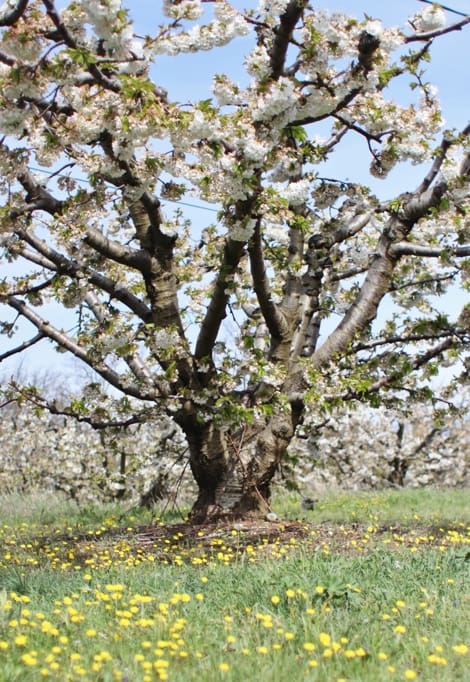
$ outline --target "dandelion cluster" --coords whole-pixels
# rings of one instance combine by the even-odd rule
[[[249,525],[188,531],[184,526],[138,526],[130,515],[124,529],[115,516],[96,526],[44,526],[30,521],[1,526],[0,572],[17,576],[17,587],[0,590],[0,650],[6,665],[26,679],[77,680],[135,680],[139,681],[208,679],[215,671],[226,679],[244,670],[248,679],[255,666],[264,676],[277,667],[290,666],[301,679],[359,679],[363,674],[382,679],[433,679],[437,671],[452,671],[456,676],[464,667],[470,649],[462,630],[449,634],[447,621],[450,605],[465,608],[464,579],[452,556],[470,543],[470,527],[464,523],[425,531],[417,524],[414,529],[383,528],[379,512],[369,514],[369,524],[313,526],[305,522],[279,524],[277,533],[261,523],[255,535]],[[338,576],[338,564],[347,561],[377,562],[389,577],[366,579],[363,570],[352,583]],[[431,566],[411,589],[399,579],[410,563]],[[60,587],[49,590],[48,598],[28,585],[44,570]],[[353,626],[366,618],[367,627]]]

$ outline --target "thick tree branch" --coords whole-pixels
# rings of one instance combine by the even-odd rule
[[[30,262],[49,270],[55,270],[55,266],[53,262],[45,257],[41,254],[31,249],[25,247],[20,249],[15,248],[15,255],[21,256],[21,257]]]
[[[334,229],[331,239],[330,240],[331,244],[339,244],[361,231],[370,221],[374,213],[360,204],[355,208],[356,215],[352,218],[342,219],[341,213],[336,221],[340,223],[338,228]]]
[[[151,266],[151,259],[147,252],[143,250],[137,250],[122,246],[121,244],[110,239],[97,229],[89,227],[83,241],[89,246],[105,257],[115,262],[135,269],[141,272],[148,271]]]
[[[354,338],[356,334],[362,330],[375,318],[380,302],[389,289],[398,255],[392,252],[393,244],[411,232],[414,225],[421,218],[433,207],[438,205],[447,188],[447,184],[443,180],[433,187],[428,189],[423,193],[406,197],[403,208],[399,214],[392,215],[379,241],[376,252],[371,261],[368,273],[357,297],[348,310],[338,326],[323,345],[312,356],[313,367],[319,367],[333,360],[334,356],[345,351]]]
[[[230,295],[229,287],[244,251],[245,247],[245,243],[240,241],[234,241],[228,237],[225,242],[224,250],[222,260],[219,271],[213,286],[213,292],[203,320],[197,340],[194,354],[196,359],[199,360],[206,358],[211,358],[214,344],[218,335],[221,324],[226,315],[226,309]]]
[[[256,222],[255,230],[252,238],[249,243],[248,248],[253,285],[262,314],[271,336],[280,340],[288,331],[288,327],[286,321],[278,307],[273,300],[269,285],[269,282],[266,270],[261,235],[261,221],[259,218]]]
[[[61,19],[52,0],[42,0],[49,17],[67,46],[73,49],[79,49],[80,45],[75,40]],[[97,83],[103,87],[114,92],[120,92],[121,88],[118,82],[104,75],[104,73],[97,67],[95,63],[87,64],[87,69]]]
[[[470,256],[470,245],[437,247],[406,242],[400,242],[393,245],[390,250],[394,257],[409,256],[415,256],[433,258],[446,257],[452,257],[461,258]]]
[[[129,291],[121,284],[81,263],[72,260],[55,250],[44,241],[25,228],[18,228],[16,231],[19,237],[36,250],[47,261],[40,261],[43,266],[52,269],[48,263],[53,264],[53,269],[59,274],[67,275],[75,280],[85,276],[87,281],[122,303],[135,313],[143,322],[149,321],[151,312],[147,305]],[[29,255],[25,255],[30,261]]]
[[[357,333],[366,327],[376,316],[379,304],[383,297],[387,293],[394,269],[396,261],[389,253],[391,242],[389,234],[385,233],[380,239],[376,253],[372,258],[368,273],[358,295],[335,330],[331,334],[322,346],[318,348],[312,357],[312,363],[314,367],[320,367],[332,361],[336,355],[344,352]],[[396,227],[394,218],[392,219],[390,227]]]
[[[26,205],[25,209],[13,209],[10,214],[11,218],[15,219],[24,212],[32,212],[36,210],[42,210],[53,216],[62,214],[64,206],[64,202],[56,199],[51,193],[36,180],[30,171],[24,170],[18,174],[18,180],[26,191]]]
[[[11,26],[23,15],[27,7],[29,0],[6,0],[0,8],[0,26]]]
[[[270,58],[271,74],[273,79],[277,79],[283,74],[286,58],[291,37],[296,25],[303,13],[307,4],[306,0],[290,0],[286,8],[285,12],[281,15],[279,24],[275,31],[275,36],[270,53]]]

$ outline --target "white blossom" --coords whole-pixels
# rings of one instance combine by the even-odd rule
[[[164,5],[164,12],[167,17],[177,20],[180,19],[195,20],[201,17],[203,13],[203,8],[200,0],[179,0],[176,2],[173,0],[165,0]]]
[[[292,206],[298,206],[303,204],[307,201],[311,194],[310,180],[304,178],[296,182],[292,182],[284,186],[284,185],[277,184],[273,185],[274,188],[280,196]]]
[[[249,240],[253,235],[255,228],[256,224],[256,220],[252,219],[249,219],[244,221],[235,223],[230,226],[230,236],[233,241],[239,241],[244,242]]]
[[[267,121],[281,114],[287,114],[287,118],[291,120],[295,116],[298,97],[293,81],[285,77],[281,77],[274,83],[272,83],[268,92],[258,99],[253,108],[252,113],[253,120],[258,121]]]
[[[422,9],[411,18],[408,21],[417,33],[426,33],[441,29],[446,26],[446,16],[444,10],[439,5],[425,5]]]

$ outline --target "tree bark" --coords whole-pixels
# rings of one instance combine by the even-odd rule
[[[181,425],[186,434],[189,445],[191,470],[198,486],[198,495],[190,514],[190,520],[195,523],[218,520],[227,520],[244,517],[265,517],[270,510],[270,484],[294,432],[295,426],[293,415],[289,411],[279,412],[268,419],[264,417],[255,418],[254,422],[232,431],[220,429],[213,421],[201,424],[192,419],[183,421]]]

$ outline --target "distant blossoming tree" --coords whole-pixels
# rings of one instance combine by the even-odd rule
[[[368,489],[380,489],[385,487],[468,486],[470,482],[470,421],[468,417],[468,391],[462,396],[454,397],[455,408],[449,411],[445,409],[437,410],[430,404],[413,403],[411,410],[381,406],[374,409],[362,404],[355,409],[345,406],[335,410],[315,426],[309,429],[308,437],[299,439],[293,452],[283,469],[288,481],[305,494],[312,495],[337,486],[347,490]]]
[[[112,428],[97,431],[73,418],[48,414],[45,410],[38,411],[30,401],[22,404],[13,401],[3,405],[0,426],[0,488],[3,493],[58,492],[78,503],[118,500],[126,500],[133,504],[152,506],[158,502],[166,505],[176,502],[177,495],[184,492],[187,499],[187,483],[183,484],[187,461],[185,455],[186,446],[180,429],[168,418],[159,419],[158,429],[151,423]]]
[[[97,386],[85,387],[83,396],[59,407],[31,387],[11,389],[56,412],[72,415],[95,426],[156,421],[161,413],[173,418],[188,440],[190,466],[199,490],[192,519],[267,512],[270,482],[309,404],[321,407],[356,400],[379,404],[392,390],[430,396],[427,379],[440,363],[457,362],[465,379],[469,336],[470,310],[464,303],[454,320],[437,302],[450,286],[466,288],[470,271],[469,130],[444,130],[439,101],[423,70],[435,40],[469,25],[470,19],[425,2],[403,30],[386,28],[379,19],[359,19],[315,8],[305,0],[261,0],[257,8],[241,12],[223,0],[213,3],[185,0],[163,3],[168,20],[151,35],[138,37],[120,0],[75,0],[59,7],[51,0],[7,0],[0,9],[0,76],[1,258],[8,266],[0,283],[0,300],[7,311],[1,331],[12,340],[17,333],[16,318],[24,318],[36,329],[30,340],[21,337],[3,352],[2,359],[46,339],[88,365],[120,395],[111,411],[101,399],[87,399]],[[159,57],[219,48],[241,36],[251,36],[251,51],[243,59],[248,85],[239,85],[223,72],[213,78],[211,99],[179,104],[157,83]],[[384,179],[395,165],[408,161],[425,165],[419,186],[384,202],[354,178],[321,176],[322,163],[354,137],[359,138],[370,155],[370,173]],[[170,216],[162,214],[162,201],[190,199],[214,203],[218,218],[201,229],[178,209]],[[413,101],[400,104],[389,93],[395,81],[411,84]],[[53,313],[52,303],[77,311],[71,325]],[[238,333],[231,340],[223,329],[227,316]]]

